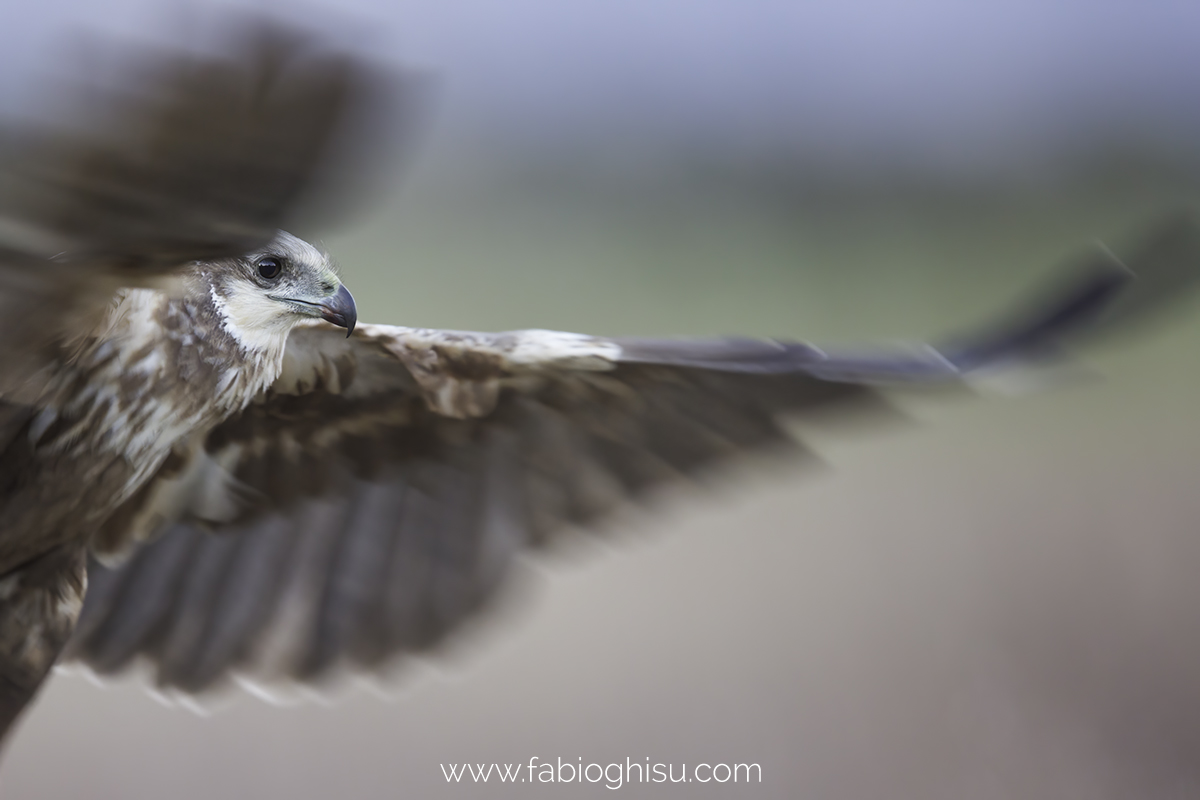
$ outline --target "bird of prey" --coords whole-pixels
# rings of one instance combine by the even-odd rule
[[[388,85],[373,66],[277,23],[240,23],[223,53],[158,52],[142,56],[123,84],[89,87],[78,119],[39,126],[9,124],[0,151],[0,734],[9,729],[58,658],[77,659],[104,674],[146,660],[164,689],[197,693],[232,677],[316,681],[343,667],[368,670],[431,645],[486,604],[520,551],[550,541],[564,526],[586,524],[658,486],[754,451],[793,445],[785,416],[858,404],[892,384],[954,384],[983,371],[1052,359],[1069,339],[1140,315],[1190,281],[1200,259],[1200,233],[1185,219],[1160,227],[1121,262],[1105,251],[1087,258],[1068,280],[996,327],[937,346],[839,351],[781,341],[620,339],[536,330],[491,334],[357,324],[354,301],[326,254],[282,230],[299,216],[314,193],[329,191],[361,136],[352,125]]]

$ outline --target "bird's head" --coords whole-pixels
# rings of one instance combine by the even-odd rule
[[[357,319],[355,303],[324,253],[301,239],[281,231],[269,244],[260,250],[241,257],[217,262],[202,271],[212,298],[226,330],[245,347],[252,350],[270,350],[281,347],[291,329],[301,320],[319,318],[347,329],[347,337],[353,330]]]

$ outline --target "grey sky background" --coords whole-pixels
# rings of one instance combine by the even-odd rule
[[[1200,6],[1193,2],[886,2],[788,2],[781,0],[612,0],[404,1],[352,0],[338,3],[233,3],[333,25],[365,48],[422,67],[436,78],[435,122],[440,147],[466,142],[486,150],[497,145],[544,153],[582,145],[655,152],[684,144],[737,156],[831,161],[846,166],[904,165],[964,177],[1055,165],[1098,147],[1150,145],[1191,156],[1200,130],[1200,57]],[[198,16],[199,5],[126,0],[101,4],[70,0],[11,8],[0,41],[0,88],[17,92],[29,69],[63,59],[62,29],[66,24],[178,37],[178,19]]]

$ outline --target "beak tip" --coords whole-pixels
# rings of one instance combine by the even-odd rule
[[[347,329],[347,339],[352,334],[356,326],[357,320],[356,304],[351,294],[343,285],[338,290],[335,295],[322,305],[322,318],[331,323]]]

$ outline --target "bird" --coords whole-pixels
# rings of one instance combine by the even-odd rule
[[[1057,363],[1071,344],[1150,316],[1194,284],[1200,257],[1200,229],[1190,214],[1171,216],[1119,258],[1104,248],[1092,251],[1055,283],[994,324],[932,345],[837,348],[777,340],[623,338],[540,330],[482,333],[359,323],[354,299],[328,254],[284,230],[339,179],[351,189],[361,178],[346,158],[368,135],[354,125],[395,88],[373,63],[276,19],[242,19],[230,24],[220,53],[165,50],[123,56],[137,65],[117,87],[88,86],[76,118],[40,125],[9,123],[0,132],[0,739],[12,730],[56,663],[76,661],[103,675],[148,662],[159,689],[185,694],[203,693],[232,680],[320,682],[339,669],[376,670],[403,654],[427,650],[488,606],[522,551],[547,545],[566,528],[592,525],[661,487],[765,451],[803,453],[787,421],[797,415],[876,407],[896,388],[961,385],[981,375]]]

